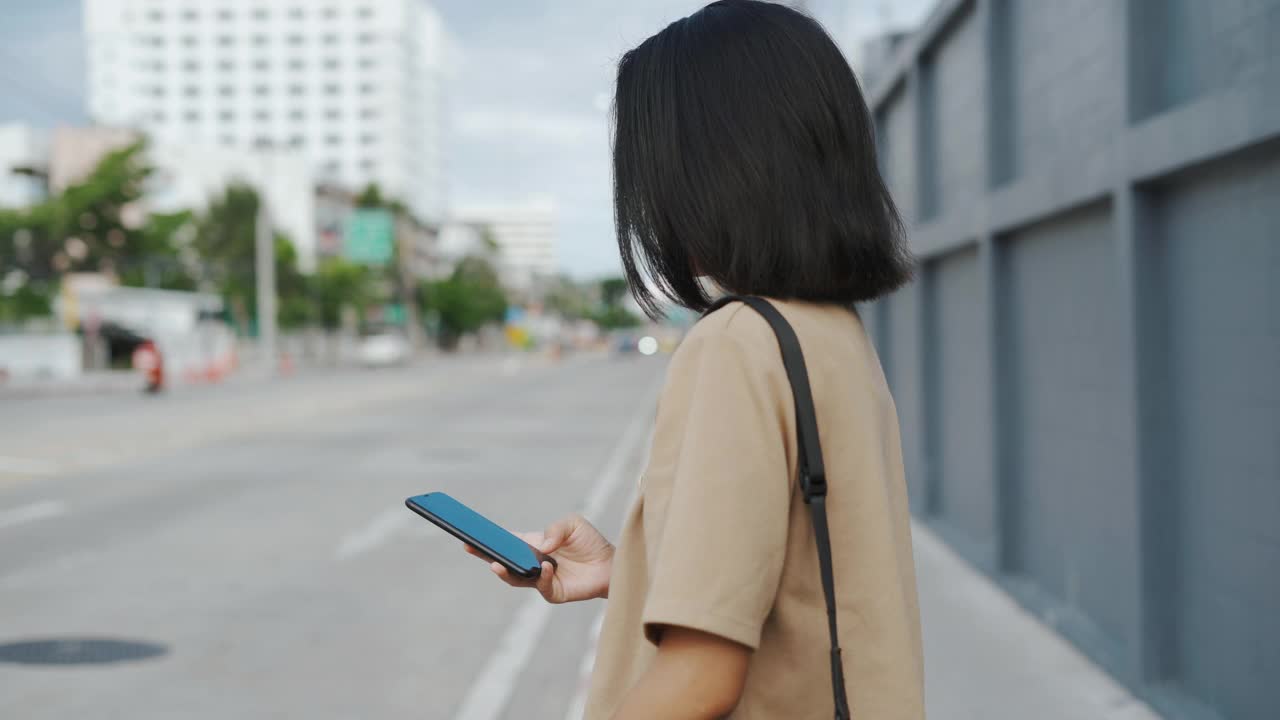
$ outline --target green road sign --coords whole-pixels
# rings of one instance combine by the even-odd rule
[[[390,263],[393,257],[394,239],[394,220],[391,212],[383,209],[358,209],[348,219],[345,227],[344,240],[344,255],[349,261],[370,265],[384,265]]]

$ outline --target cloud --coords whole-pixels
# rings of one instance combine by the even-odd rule
[[[606,138],[606,124],[604,118],[597,114],[518,108],[481,107],[462,110],[454,117],[454,129],[462,137],[482,140],[505,139],[523,139],[541,143],[575,145],[585,142],[601,141]]]

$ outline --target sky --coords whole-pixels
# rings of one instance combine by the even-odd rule
[[[445,173],[449,206],[537,203],[555,205],[559,219],[558,263],[564,272],[583,278],[616,273],[620,268],[613,234],[609,166],[608,113],[615,64],[621,54],[661,28],[706,4],[698,0],[435,0],[445,26]],[[85,62],[81,36],[81,0],[0,0],[0,124],[22,122],[44,127],[88,122],[84,107]],[[809,0],[806,5],[852,57],[863,38],[916,24],[925,17],[935,0]]]

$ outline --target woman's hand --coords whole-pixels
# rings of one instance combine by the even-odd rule
[[[607,597],[614,553],[614,548],[595,527],[580,515],[574,514],[552,524],[543,532],[514,533],[521,539],[548,555],[554,554],[558,565],[543,561],[539,578],[535,581],[523,579],[512,575],[498,562],[490,562],[490,568],[498,577],[511,586],[536,588],[547,602],[556,604]],[[465,551],[477,557],[485,557],[472,547],[464,545]]]

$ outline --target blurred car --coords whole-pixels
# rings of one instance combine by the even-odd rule
[[[398,333],[389,331],[371,334],[362,338],[357,349],[357,357],[360,364],[366,367],[385,367],[401,365],[407,362],[411,353],[411,349],[407,339]]]
[[[614,338],[613,348],[616,354],[629,354],[637,351],[638,336],[628,333],[617,333]]]

